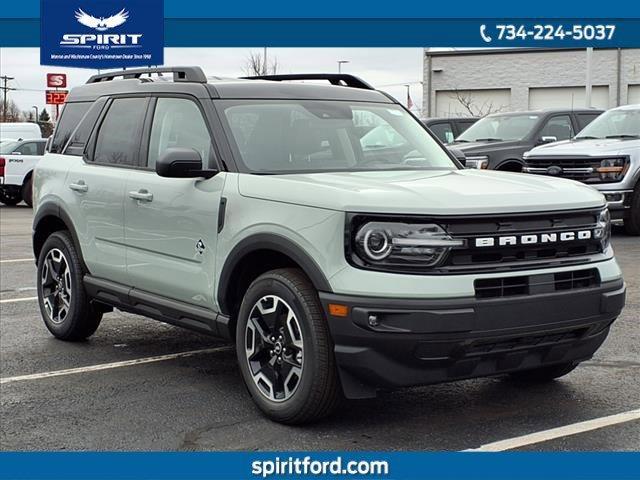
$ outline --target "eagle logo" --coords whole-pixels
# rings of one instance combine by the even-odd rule
[[[121,11],[116,14],[106,18],[102,17],[97,18],[88,14],[81,9],[78,9],[75,13],[75,17],[79,23],[88,27],[102,32],[121,25],[125,23],[129,16],[129,12],[123,8]]]

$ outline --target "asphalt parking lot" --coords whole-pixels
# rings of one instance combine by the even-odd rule
[[[35,297],[35,270],[31,248],[31,208],[0,206],[0,449],[7,450],[462,450],[494,445],[495,449],[548,450],[640,450],[640,240],[615,231],[613,243],[628,286],[627,306],[597,356],[561,380],[543,385],[525,386],[501,379],[483,379],[411,389],[383,394],[376,399],[346,403],[337,414],[322,423],[301,427],[287,427],[268,421],[254,407],[242,383],[232,347],[208,337],[119,311],[106,315],[97,333],[86,342],[73,344],[55,340],[43,326]]]

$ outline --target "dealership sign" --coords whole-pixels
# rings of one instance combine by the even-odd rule
[[[41,64],[100,69],[133,66],[162,65],[163,61],[163,0],[101,0],[97,1],[77,0],[41,0]]]
[[[65,88],[67,85],[67,78],[66,74],[62,73],[47,73],[47,88]]]

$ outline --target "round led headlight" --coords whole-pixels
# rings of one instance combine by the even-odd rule
[[[391,240],[386,231],[370,229],[365,232],[362,245],[365,253],[370,258],[377,261],[382,260],[391,254],[392,246]]]

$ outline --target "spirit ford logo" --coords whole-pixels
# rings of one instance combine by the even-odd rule
[[[511,246],[522,245],[527,245],[544,244],[562,242],[569,242],[579,240],[588,240],[594,237],[591,230],[582,230],[580,231],[572,231],[557,233],[531,234],[516,236],[483,237],[475,239],[475,247]]]
[[[59,44],[63,46],[82,46],[92,44],[106,46],[110,45],[123,46],[127,45],[134,46],[138,46],[142,34],[107,34],[100,33],[96,34],[64,34]],[[96,31],[101,32],[123,25],[129,19],[129,12],[124,9],[115,14],[108,17],[95,17],[85,12],[79,8],[75,13],[76,20],[81,24]]]

